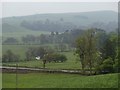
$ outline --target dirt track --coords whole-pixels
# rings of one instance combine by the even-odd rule
[[[58,69],[60,70],[54,69],[50,69],[36,68],[30,68],[26,67],[28,68],[22,67],[0,67],[0,69],[2,69],[3,74],[4,72],[11,73],[26,73],[35,72],[39,73],[40,72],[53,73],[62,73],[75,74],[82,74],[81,71],[82,70],[73,70],[63,69],[65,70],[61,69],[62,70]],[[89,75],[89,71],[86,71],[86,74]]]

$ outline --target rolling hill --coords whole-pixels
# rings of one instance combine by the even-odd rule
[[[112,31],[116,29],[117,28],[118,16],[117,12],[111,11],[94,11],[92,12],[87,12],[71,13],[56,13],[40,14],[30,15],[26,16],[12,17],[2,18],[3,33],[6,32],[17,32],[22,31],[22,32],[31,30],[34,31],[56,31],[63,32],[63,31],[77,28],[84,29],[93,27],[98,28],[105,29],[107,31]]]

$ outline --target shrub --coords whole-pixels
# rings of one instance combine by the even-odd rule
[[[106,73],[113,72],[114,68],[113,70],[113,62],[112,58],[108,58],[106,59],[97,67],[96,68],[97,73]]]
[[[56,53],[52,54],[47,54],[45,57],[48,62],[53,62],[51,61],[56,62],[65,62],[67,59],[65,55],[59,54],[54,54]]]
[[[19,56],[15,54],[10,50],[8,50],[5,52],[6,53],[2,55],[2,61],[5,62],[14,62],[19,61]]]
[[[120,72],[120,60],[119,59],[115,59],[115,64],[113,65],[114,71],[115,72]]]

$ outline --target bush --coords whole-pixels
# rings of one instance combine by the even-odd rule
[[[65,62],[67,59],[65,55],[59,54],[49,54],[45,56],[45,57],[48,62]]]
[[[113,66],[113,62],[112,58],[108,58],[106,59],[97,67],[96,68],[97,73],[109,73],[114,71]]]
[[[60,55],[60,60],[63,62],[67,60],[66,56],[64,55]]]
[[[114,71],[115,72],[120,72],[120,60],[119,59],[115,59],[115,64],[113,65]]]
[[[4,44],[17,44],[18,42],[18,40],[14,38],[10,37],[11,38],[7,38],[3,43]]]
[[[8,50],[4,53],[6,54],[3,54],[2,59],[3,62],[14,62],[19,61],[19,56],[15,54],[10,50]]]

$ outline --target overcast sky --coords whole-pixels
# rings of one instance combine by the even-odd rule
[[[37,3],[33,2],[16,2],[18,3],[12,2],[3,2],[2,5],[2,16],[4,17],[19,16],[30,15],[35,14],[50,13],[60,13],[75,12],[86,12],[91,11],[106,10],[112,10],[117,12],[118,6],[117,7],[118,3],[116,2],[71,2],[73,3],[67,2],[35,2]]]

